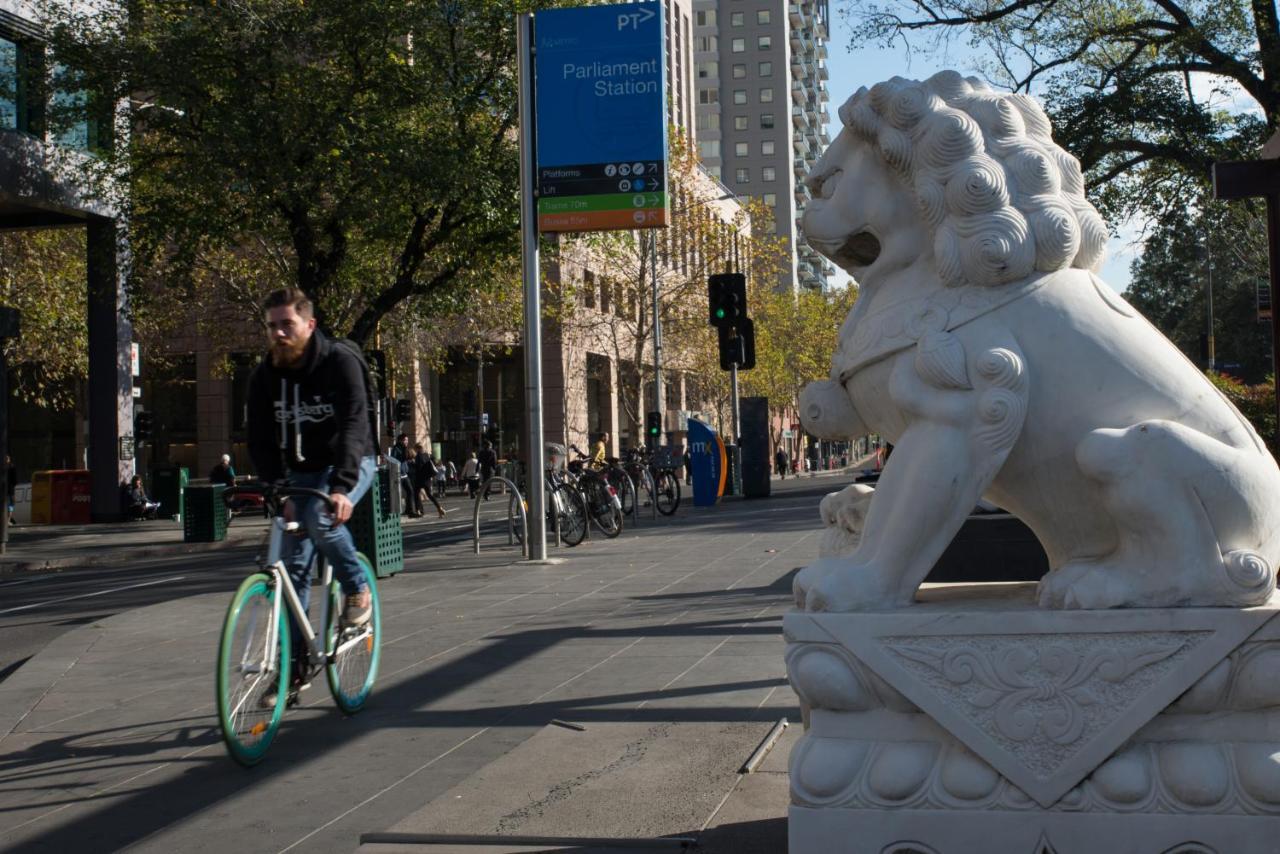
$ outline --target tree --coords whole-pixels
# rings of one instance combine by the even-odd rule
[[[918,48],[917,35],[933,36],[926,51],[962,35],[984,62],[983,70],[996,84],[1043,95],[1058,141],[1081,160],[1094,199],[1106,217],[1126,219],[1136,211],[1151,216],[1197,202],[1206,185],[1211,162],[1249,157],[1280,121],[1280,28],[1274,3],[1267,0],[1132,0],[1121,4],[1093,0],[848,0],[844,8],[854,24],[855,39],[899,40]],[[1240,109],[1226,113],[1196,94],[1195,79],[1228,96],[1239,93],[1258,108],[1259,116]]]
[[[62,67],[54,83],[60,90],[96,93],[94,98],[66,99],[55,121],[74,122],[116,100],[133,105],[116,146],[103,150],[90,178],[100,194],[114,195],[127,215],[137,267],[135,281],[202,300],[208,282],[230,285],[232,298],[284,280],[296,284],[315,299],[326,327],[364,343],[380,322],[405,304],[486,282],[468,273],[512,263],[518,250],[515,45],[513,21],[525,0],[393,0],[285,2],[270,0],[105,0],[79,12],[51,3],[52,49]]]
[[[12,377],[11,393],[20,399],[59,410],[71,407],[75,396],[75,382],[87,378],[87,299],[84,231],[79,229],[0,232],[0,303],[21,311],[21,336],[3,342]]]
[[[1267,257],[1265,225],[1256,221],[1256,213],[1247,205],[1212,203],[1204,211],[1175,211],[1153,224],[1142,256],[1134,262],[1126,298],[1197,364],[1207,364],[1201,352],[1202,337],[1207,331],[1208,280],[1212,277],[1214,305],[1215,361],[1219,368],[1250,383],[1260,382],[1271,371],[1270,326],[1257,320],[1257,287],[1266,281]]]
[[[771,210],[758,199],[738,199],[739,210],[732,221],[723,221],[712,210],[723,187],[700,175],[698,158],[678,132],[671,133],[668,189],[673,200],[670,226],[663,230],[595,232],[565,240],[558,250],[557,263],[605,270],[587,287],[562,286],[551,309],[582,338],[600,343],[618,367],[621,417],[637,437],[645,410],[653,409],[653,292],[656,284],[663,343],[664,375],[673,370],[688,370],[694,363],[691,347],[704,333],[707,320],[707,281],[710,274],[731,271],[745,272],[754,281],[776,281],[784,253],[782,241],[774,234]]]
[[[804,289],[797,292],[775,290],[770,280],[749,282],[748,303],[756,334],[756,366],[751,370],[740,372],[740,393],[745,396],[762,396],[768,398],[774,425],[772,439],[775,447],[781,442],[784,416],[795,411],[800,393],[808,383],[828,377],[841,326],[857,297],[857,287],[819,291]],[[707,326],[699,337],[698,358],[695,374],[699,379],[700,390],[718,409],[722,426],[729,423],[730,389],[729,373],[720,369],[717,332]]]

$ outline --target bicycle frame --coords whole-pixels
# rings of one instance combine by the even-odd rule
[[[309,666],[317,669],[331,663],[336,656],[364,638],[372,630],[366,626],[352,637],[344,639],[331,655],[325,654],[322,637],[315,632],[290,579],[281,558],[285,535],[295,536],[302,526],[297,522],[287,522],[281,517],[274,517],[270,531],[266,556],[262,563],[262,571],[271,575],[274,586],[284,595],[272,597],[272,611],[266,636],[267,652],[267,672],[274,671],[279,663],[275,660],[279,649],[277,633],[280,625],[280,611],[282,600],[287,606],[291,617],[305,638]],[[320,626],[327,627],[330,619],[330,599],[328,591],[333,579],[333,568],[314,550],[311,558],[319,562],[321,590],[325,592],[321,597]],[[251,666],[251,651],[246,648],[241,663],[245,669]]]

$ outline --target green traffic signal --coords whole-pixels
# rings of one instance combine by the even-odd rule
[[[717,319],[723,319],[726,314],[725,310],[722,308],[716,308],[715,313]]]

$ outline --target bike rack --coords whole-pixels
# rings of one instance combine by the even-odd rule
[[[522,554],[527,559],[529,555],[527,514],[523,497],[514,483],[503,476],[494,475],[485,480],[477,493],[474,501],[473,524],[474,554],[480,554],[480,506],[484,496],[492,484],[500,482],[510,488],[512,494],[508,508],[508,544],[513,546],[514,542],[512,523],[512,506],[519,507],[521,530],[523,535],[521,544]]]

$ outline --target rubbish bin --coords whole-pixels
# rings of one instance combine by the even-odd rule
[[[86,524],[90,522],[90,474],[88,470],[47,470],[33,473],[31,492],[31,522],[36,523],[69,524]]]
[[[182,516],[184,537],[184,542],[217,542],[225,539],[229,512],[223,500],[224,484],[187,486],[183,494],[184,511]]]
[[[189,480],[189,471],[186,467],[173,466],[152,469],[152,480],[150,498],[160,503],[159,515],[169,517],[181,517],[183,513],[182,497]]]
[[[357,549],[369,559],[377,578],[387,578],[402,570],[404,565],[403,538],[399,509],[393,499],[399,492],[399,474],[397,466],[394,476],[388,466],[380,466],[371,487],[353,509],[353,514],[348,523]]]

